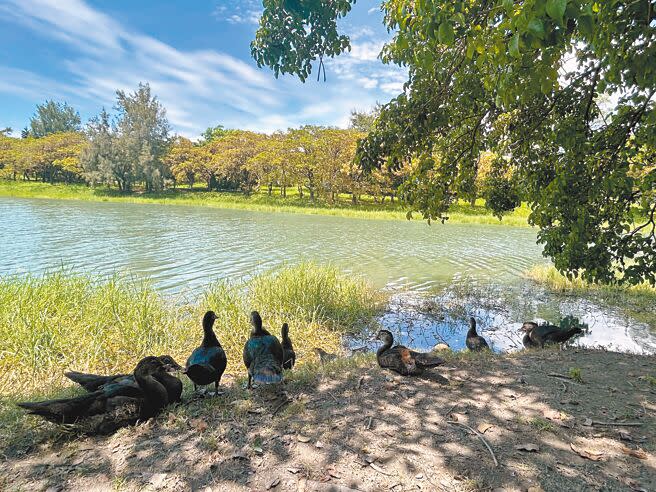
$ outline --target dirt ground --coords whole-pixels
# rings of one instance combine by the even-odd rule
[[[656,491],[656,358],[599,351],[597,350],[538,351],[504,356],[455,356],[423,378],[405,378],[378,368],[371,357],[357,364],[336,363],[325,368],[319,377],[299,377],[286,385],[283,393],[262,389],[250,394],[229,380],[224,395],[216,397],[195,398],[151,421],[106,437],[82,437],[64,434],[57,439],[19,451],[2,447],[0,489],[12,491],[124,490],[275,491],[464,491],[468,490],[545,491]],[[482,440],[465,425],[475,429],[492,450],[499,466]]]

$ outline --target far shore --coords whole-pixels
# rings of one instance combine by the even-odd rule
[[[392,203],[388,196],[383,203],[374,203],[372,197],[365,196],[355,205],[350,202],[350,195],[339,196],[334,204],[323,200],[312,202],[306,195],[302,198],[295,194],[290,194],[285,198],[281,197],[275,188],[271,196],[265,188],[250,195],[234,192],[208,192],[199,187],[192,190],[185,188],[171,189],[156,193],[145,193],[137,191],[127,194],[105,187],[92,188],[83,184],[53,184],[30,181],[17,181],[5,180],[0,182],[0,197],[72,200],[106,202],[140,203],[210,207],[214,208],[293,213],[311,215],[321,215],[380,220],[407,220],[408,210],[396,200]],[[478,199],[475,205],[463,202],[455,205],[449,214],[446,223],[467,224],[485,224],[518,227],[529,227],[527,218],[530,211],[525,204],[500,220],[484,207],[484,200]],[[423,220],[421,214],[414,213],[411,220]]]

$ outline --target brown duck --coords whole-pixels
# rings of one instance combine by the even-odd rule
[[[404,346],[400,345],[392,347],[394,341],[392,333],[387,330],[380,330],[376,338],[383,341],[383,346],[378,349],[377,354],[377,360],[380,367],[387,368],[405,376],[418,375],[422,374],[427,368],[435,367],[441,365],[445,362],[444,359],[427,354],[413,351]]]

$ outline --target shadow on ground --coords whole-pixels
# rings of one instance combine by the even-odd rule
[[[224,396],[195,399],[147,423],[104,437],[65,437],[35,446],[20,454],[5,445],[0,485],[9,490],[106,490],[211,490],[218,491],[273,490],[338,491],[412,490],[451,491],[478,490],[539,491],[656,490],[656,386],[656,363],[653,357],[595,351],[573,350],[532,352],[509,355],[451,356],[446,364],[423,378],[404,378],[377,368],[371,357],[326,365],[315,377],[311,367],[292,376],[282,392],[263,388],[250,394],[229,380]],[[464,425],[477,430],[492,449],[499,466],[481,440]]]

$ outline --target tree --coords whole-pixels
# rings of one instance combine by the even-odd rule
[[[149,192],[161,190],[164,186],[164,181],[169,171],[163,159],[168,149],[169,125],[165,110],[156,97],[152,95],[148,84],[140,84],[134,93],[128,94],[122,91],[117,91],[116,117],[112,120],[110,116],[104,109],[98,117],[92,119],[87,127],[90,145],[82,157],[82,166],[88,179],[93,182],[116,183],[121,192],[130,192],[136,182],[141,181],[145,184],[145,190]]]
[[[656,282],[656,175],[652,162],[656,145],[656,64],[656,9],[653,2],[574,0],[499,0],[425,1],[389,0],[383,3],[386,25],[396,37],[382,49],[382,62],[407,66],[409,75],[403,92],[383,107],[374,129],[359,145],[358,160],[369,171],[388,165],[394,168],[410,161],[417,163],[402,190],[405,199],[428,220],[443,218],[456,200],[469,194],[478,159],[483,151],[499,156],[493,163],[487,205],[499,216],[516,205],[518,195],[525,197],[532,210],[528,222],[539,227],[538,240],[559,271],[603,282]],[[330,10],[311,3],[264,0],[265,11],[251,49],[258,64],[271,66],[275,73],[292,73],[304,80],[311,72],[312,62],[348,50],[348,42],[334,27],[337,18],[347,13],[353,0],[331,3]],[[597,101],[601,94],[610,94],[618,101],[606,116]],[[297,28],[292,36],[285,33],[290,22]]]
[[[36,112],[30,120],[30,128],[27,132],[29,136],[40,138],[50,134],[57,133],[76,132],[80,131],[81,120],[78,112],[66,103],[60,103],[52,101],[47,101],[43,104],[37,105]]]
[[[382,107],[379,102],[369,111],[365,111],[351,110],[351,114],[349,124],[349,128],[360,132],[368,133],[373,129],[376,119],[380,113]]]
[[[164,162],[169,166],[176,182],[181,181],[185,181],[191,190],[200,173],[198,154],[199,147],[195,146],[189,139],[182,137],[176,137],[168,152],[164,158]]]

